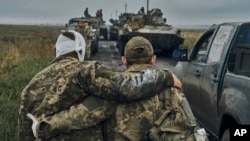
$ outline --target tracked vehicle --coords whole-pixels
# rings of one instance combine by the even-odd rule
[[[112,25],[110,27],[109,32],[110,40],[115,41],[117,41],[119,37],[119,30],[123,28],[123,26],[130,18],[131,17],[135,14],[133,13],[121,13],[119,17],[119,19],[112,19],[112,18],[109,20]]]
[[[182,37],[181,36],[181,30],[174,27],[168,24],[166,24],[166,19],[162,17],[162,13],[160,9],[155,8],[151,10],[145,14],[141,13],[132,15],[128,21],[123,25],[122,29],[119,30],[118,45],[119,51],[122,56],[123,54],[125,45],[128,41],[130,39],[135,36],[142,36],[148,39],[152,44],[155,52],[159,52],[164,54],[167,55],[172,55],[173,51],[178,48],[184,42],[184,38]]]

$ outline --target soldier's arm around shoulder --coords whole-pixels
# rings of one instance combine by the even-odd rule
[[[166,83],[166,86],[170,87],[174,87],[178,89],[181,89],[182,87],[182,83],[181,82],[177,77],[176,75],[175,77],[175,74],[170,72],[170,71],[166,69],[162,69],[165,71],[166,79],[165,78]]]
[[[169,86],[174,86],[175,81],[172,73],[166,70],[155,68],[151,68],[147,69],[137,72],[113,72],[110,68],[106,67],[95,61],[86,61],[84,64],[84,70],[81,72],[80,77],[82,83],[87,89],[89,93],[108,99],[124,102],[139,100],[147,98],[153,96],[165,88]]]

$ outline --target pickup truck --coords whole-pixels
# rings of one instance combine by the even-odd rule
[[[189,51],[186,49],[179,49],[173,54],[173,58],[178,61],[173,71],[183,84],[183,91],[189,102],[192,110],[197,120],[207,131],[212,140],[218,140],[227,141],[230,136],[230,127],[240,125],[250,125],[250,45],[250,22],[230,22],[213,25],[206,30],[203,34],[196,42],[193,48]]]

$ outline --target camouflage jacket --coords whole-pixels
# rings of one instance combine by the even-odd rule
[[[84,26],[86,27],[82,27],[80,31],[86,41],[89,42],[91,39],[92,41],[92,35],[91,28],[88,26]]]
[[[139,88],[146,89],[138,86],[144,85],[146,86],[150,85],[155,86],[156,90],[159,90],[166,85],[170,85],[174,82],[171,78],[167,83],[165,78],[171,74],[165,72],[154,70],[155,71],[148,70],[131,76],[119,73],[115,73],[106,67],[103,66],[94,61],[81,63],[76,59],[69,57],[65,58],[59,58],[55,60],[46,68],[33,77],[29,84],[23,89],[21,96],[21,103],[18,122],[18,140],[22,140],[26,141],[34,139],[31,129],[31,121],[26,116],[27,113],[31,113],[39,120],[53,115],[61,111],[68,109],[70,110],[74,108],[73,104],[82,111],[86,110],[86,107],[76,106],[80,103],[92,93],[110,98],[119,99],[117,95],[119,94],[127,100],[132,99],[138,99],[137,93],[133,92],[133,88],[139,89],[137,91],[143,91]],[[97,127],[92,127],[87,130],[78,132],[70,132],[67,130],[62,129],[65,133],[60,134],[49,140],[58,140],[62,139],[67,140],[67,138],[70,140],[102,140],[102,135],[100,127],[96,126]],[[146,82],[141,80],[152,78],[152,77],[156,78],[151,81]],[[81,126],[88,127],[94,124],[80,124]],[[123,91],[127,91],[129,93],[124,93]],[[139,95],[147,97],[148,95]],[[99,123],[97,119],[95,124]],[[78,123],[74,123],[74,125],[79,125]],[[74,127],[74,129],[78,129],[78,127]],[[119,88],[124,86],[124,89]],[[95,89],[92,92],[91,89]],[[62,119],[60,117],[56,119]],[[97,86],[96,89],[93,87]]]
[[[159,116],[160,118],[161,111],[161,107],[159,99],[157,92],[151,92],[155,95],[151,97],[140,101],[133,102],[121,104],[118,104],[117,107],[114,117],[110,120],[107,127],[108,140],[123,141],[145,141],[149,140],[148,135],[147,136],[149,129],[153,128],[153,123]],[[152,65],[146,64],[140,64],[136,65],[133,65],[129,67],[126,71],[128,73],[136,73],[146,68],[156,68]],[[148,87],[153,89],[151,86]]]
[[[181,101],[185,98],[183,94],[179,92],[176,88],[170,87],[166,87],[165,89],[159,92],[152,92],[156,95],[140,101],[122,104],[118,104],[114,117],[108,122],[107,131],[107,135],[108,140],[123,141],[159,141],[162,139],[169,140],[167,139],[173,140],[169,138],[159,137],[155,135],[166,131],[177,131],[173,133],[178,133],[184,131],[189,132],[191,130],[182,127],[186,127],[187,119],[187,114],[181,105]],[[135,73],[142,70],[146,68],[154,68],[154,65],[144,64],[145,65],[139,64],[141,65],[133,65],[128,68],[125,72],[133,72]],[[159,129],[157,133],[155,128]],[[179,138],[182,135],[178,134]],[[155,133],[149,133],[153,131]],[[150,85],[149,87],[153,89]],[[173,138],[173,136],[170,137]]]

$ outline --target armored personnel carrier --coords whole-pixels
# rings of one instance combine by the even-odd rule
[[[132,13],[121,13],[119,17],[119,19],[112,19],[112,18],[109,20],[112,25],[110,26],[109,30],[109,34],[110,40],[115,41],[117,41],[119,36],[119,29],[123,27],[123,26],[130,18],[131,17],[135,14]]]
[[[122,30],[121,28],[119,32],[118,45],[119,51],[122,56],[123,54],[125,45],[128,41],[130,39],[135,36],[142,36],[148,39],[152,44],[155,52],[159,52],[164,54],[167,55],[172,55],[173,51],[178,48],[184,42],[184,38],[182,37],[181,36],[181,30],[173,27],[173,26],[166,24],[166,19],[162,18],[162,13],[160,9],[155,8],[145,14],[144,13],[140,13],[132,15],[128,21],[124,24]]]

